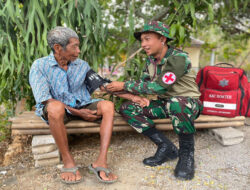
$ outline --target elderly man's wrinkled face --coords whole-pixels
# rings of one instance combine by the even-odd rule
[[[161,51],[163,46],[163,42],[165,42],[166,41],[162,35],[162,37],[157,34],[153,32],[149,32],[147,33],[142,33],[141,38],[141,46],[144,50],[148,56],[152,56],[156,55]]]
[[[60,52],[60,55],[64,60],[69,61],[73,61],[77,59],[79,55],[80,51],[79,47],[80,43],[78,39],[74,38],[70,38],[69,42],[65,49],[62,48]]]

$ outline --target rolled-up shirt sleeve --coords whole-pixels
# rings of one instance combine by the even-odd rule
[[[46,77],[42,72],[40,68],[39,67],[40,65],[35,61],[32,66],[29,75],[29,82],[32,89],[33,94],[36,101],[36,103],[41,103],[48,100],[52,98],[52,96],[50,92],[50,86]]]
[[[136,94],[164,94],[166,91],[167,90],[156,82],[146,81],[139,80],[139,81],[130,80],[130,81],[125,82],[124,89],[129,92]]]

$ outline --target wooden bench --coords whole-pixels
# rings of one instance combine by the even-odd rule
[[[48,125],[37,116],[35,114],[32,110],[27,112],[23,112],[22,114],[10,119],[12,122],[11,130],[13,135],[42,135],[51,134]],[[240,116],[232,118],[230,118],[215,116],[201,115],[195,122],[195,126],[197,129],[208,128],[234,127],[244,126],[245,118],[244,116]],[[99,128],[100,122],[89,122],[80,120],[76,120],[70,122],[66,124],[68,134],[87,133],[99,133]],[[119,114],[116,114],[114,120],[114,125],[113,132],[122,131],[134,131],[123,119]],[[170,119],[156,119],[154,121],[157,129],[164,130],[173,130],[172,125]]]
[[[18,154],[22,152],[24,144],[21,139],[21,137],[27,137],[27,135],[32,135],[32,151],[34,158],[35,163],[35,167],[59,164],[60,160],[60,156],[54,140],[50,134],[49,126],[43,121],[38,117],[37,117],[33,111],[28,112],[23,112],[22,114],[10,119],[12,121],[11,132],[12,130],[13,141],[5,155],[4,162],[4,166],[10,164],[10,160]],[[197,129],[210,128],[235,127],[240,127],[245,125],[245,117],[240,116],[233,118],[229,118],[214,116],[201,115],[195,122],[195,126]],[[99,127],[100,123],[96,122],[89,122],[81,120],[76,120],[70,122],[66,124],[68,134],[91,133],[98,133],[100,129]],[[123,119],[119,114],[116,114],[114,120],[114,125],[113,132],[122,131],[134,131]],[[158,119],[153,121],[156,123],[156,128],[163,130],[173,130],[172,125],[170,119]]]

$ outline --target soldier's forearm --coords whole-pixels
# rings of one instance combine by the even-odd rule
[[[143,82],[129,81],[125,83],[124,88],[126,90],[134,94],[162,94],[166,92],[166,89],[155,82]]]

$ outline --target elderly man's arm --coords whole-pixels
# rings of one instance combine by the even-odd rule
[[[50,92],[50,86],[45,75],[41,70],[41,67],[44,66],[38,63],[40,62],[35,61],[32,65],[29,75],[29,82],[33,92],[34,97],[36,101],[36,103],[41,103],[50,99],[52,99],[52,96]]]

